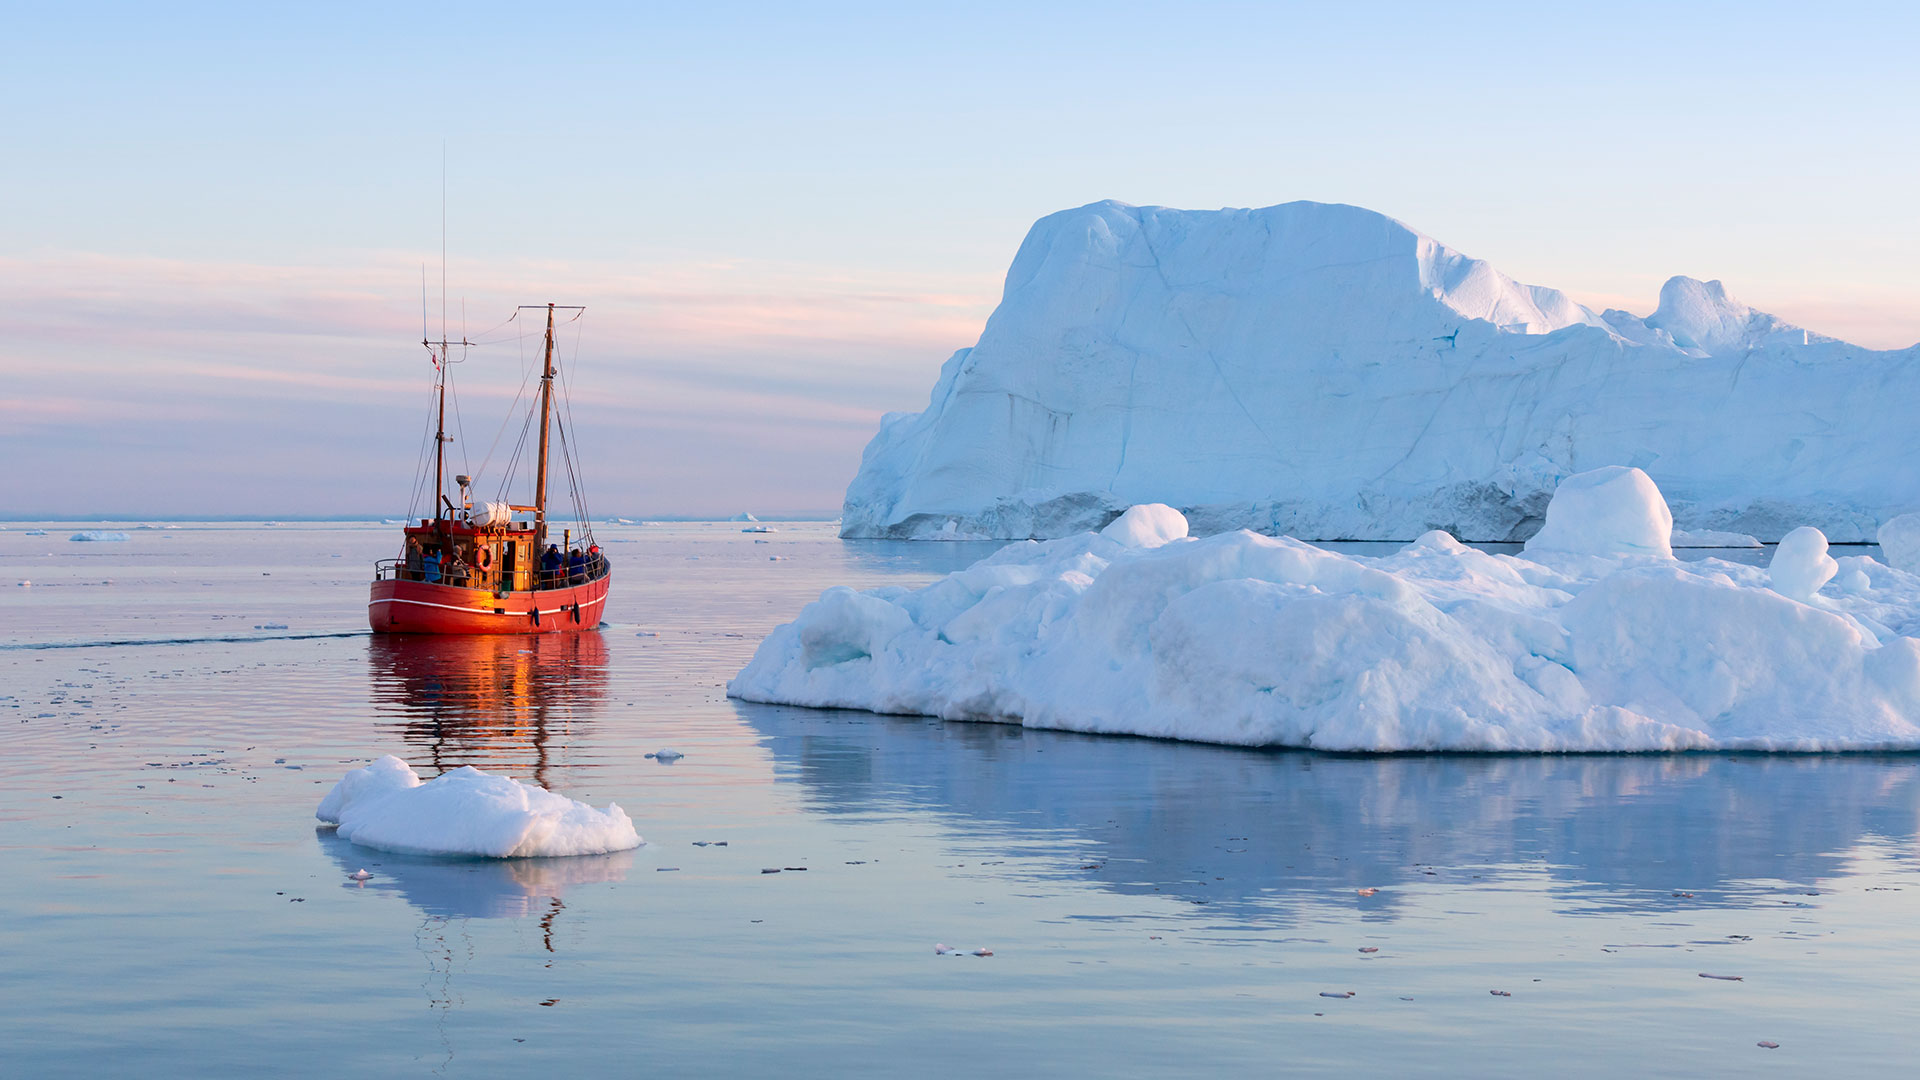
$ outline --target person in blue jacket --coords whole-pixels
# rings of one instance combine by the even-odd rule
[[[586,581],[586,558],[580,549],[576,547],[571,550],[567,559],[568,580],[570,584],[580,584]]]
[[[428,583],[440,583],[442,577],[440,556],[437,550],[429,549],[425,554],[422,560],[422,577]]]
[[[541,562],[541,571],[542,587],[550,588],[557,586],[560,582],[560,574],[563,560],[557,545],[550,544],[542,555]]]

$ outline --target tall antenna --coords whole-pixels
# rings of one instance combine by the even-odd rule
[[[443,342],[447,336],[447,146],[443,138],[442,186],[442,336]]]

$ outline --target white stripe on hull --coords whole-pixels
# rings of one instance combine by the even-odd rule
[[[443,604],[399,598],[382,598],[369,601],[369,606],[387,603],[399,603],[438,608],[475,614],[492,614],[506,616],[530,616],[533,609],[526,611],[500,611],[489,608],[482,608]],[[593,599],[581,601],[576,605],[565,605],[552,609],[537,609],[541,615],[564,613],[572,606],[582,607],[599,605],[605,602],[605,595]]]

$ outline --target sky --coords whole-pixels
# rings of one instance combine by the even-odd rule
[[[1741,300],[1821,332],[1882,349],[1920,343],[1920,70],[1920,7],[1888,4],[1191,4],[458,5],[22,5],[10,10],[0,92],[10,105],[0,198],[0,518],[395,515],[407,512],[433,377],[421,340],[424,278],[428,329],[490,335],[454,368],[460,418],[452,464],[497,483],[518,427],[507,419],[538,335],[508,317],[519,303],[585,304],[564,349],[584,479],[594,515],[834,514],[882,413],[923,408],[941,360],[978,337],[1020,238],[1040,216],[1101,199],[1202,209],[1316,199],[1378,209],[1518,279],[1645,315],[1671,274],[1723,280]]]

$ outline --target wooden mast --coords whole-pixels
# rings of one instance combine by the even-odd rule
[[[444,433],[446,364],[447,354],[443,333],[440,358],[437,364],[437,384],[438,412],[436,436],[436,479],[433,517],[439,520],[444,497],[444,474],[446,437]]]
[[[547,306],[547,323],[545,337],[543,371],[541,382],[541,426],[539,435],[535,506],[536,518],[536,560],[546,541],[546,501],[552,380],[554,375],[553,360],[555,343],[554,328],[555,305],[550,302]]]

